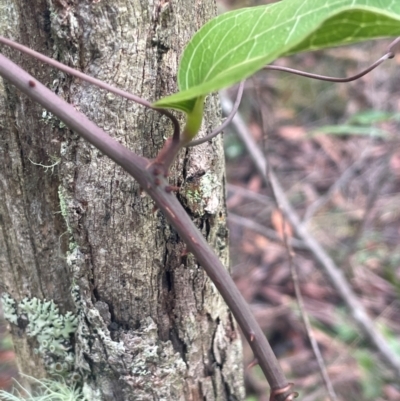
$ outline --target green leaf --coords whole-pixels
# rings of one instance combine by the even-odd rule
[[[186,125],[183,134],[184,140],[188,143],[195,137],[199,130],[201,126],[203,114],[204,106],[204,96],[202,96],[197,98],[192,109],[189,111],[187,111],[187,116]]]
[[[352,124],[369,125],[373,124],[392,120],[396,121],[400,121],[400,113],[392,113],[383,111],[375,110],[367,110],[358,113],[352,116],[348,121],[348,123]]]
[[[218,16],[202,27],[193,37],[184,51],[178,73],[178,84],[180,92],[155,102],[155,107],[172,108],[188,112],[192,110],[196,98],[232,85],[250,76],[267,64],[284,55],[330,47],[383,37],[400,35],[400,1],[388,0],[285,0],[271,5],[240,9]]]

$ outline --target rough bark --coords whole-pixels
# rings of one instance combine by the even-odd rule
[[[59,371],[68,381],[78,381],[89,400],[238,400],[243,398],[240,339],[231,315],[215,288],[190,254],[185,256],[185,246],[160,213],[153,211],[153,203],[127,174],[48,113],[0,80],[0,280],[21,371],[35,377],[48,377]],[[0,0],[0,33],[98,78],[151,100],[176,91],[176,71],[182,49],[194,32],[216,13],[214,0],[30,0]],[[73,104],[120,142],[144,157],[154,157],[171,131],[171,123],[157,113],[80,82],[3,47],[3,52],[61,96]],[[228,266],[226,218],[224,200],[224,167],[221,140],[182,152],[172,171],[170,183],[180,186],[179,198],[224,262]],[[209,97],[202,132],[208,132],[219,123],[219,109],[216,97]]]

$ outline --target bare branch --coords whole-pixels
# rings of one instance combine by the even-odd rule
[[[228,215],[228,222],[247,228],[256,232],[262,235],[267,238],[279,243],[283,246],[282,241],[278,234],[274,230],[266,228],[262,225],[255,222],[249,219],[235,214],[230,212]],[[309,248],[300,240],[294,238],[290,238],[289,242],[291,246],[304,250]]]
[[[370,149],[368,149],[363,151],[359,159],[349,166],[328,190],[324,195],[320,197],[307,208],[304,214],[302,224],[306,225],[310,220],[317,212],[320,209],[330,200],[334,193],[342,187],[351,179],[358,169],[362,167],[365,163],[367,158],[371,153]]]
[[[324,361],[318,344],[313,332],[308,314],[306,312],[303,297],[302,295],[298,278],[297,267],[294,263],[293,258],[293,252],[291,251],[289,242],[285,239],[288,248],[289,260],[290,269],[295,291],[297,301],[299,309],[307,335],[309,340],[315,357],[317,361],[320,372],[327,391],[329,395],[331,401],[337,401],[337,396],[333,387],[333,385],[329,377],[327,369]]]

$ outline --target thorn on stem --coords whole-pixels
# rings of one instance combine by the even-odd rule
[[[157,205],[154,205],[153,210],[152,208],[152,212],[153,214],[157,212],[158,208]]]
[[[291,383],[288,383],[287,386],[283,387],[279,389],[271,389],[271,391],[269,401],[275,401],[275,396],[283,394],[289,390],[291,389],[291,387],[295,384]],[[298,396],[298,393],[296,392],[292,392],[286,396],[284,401],[291,401]]]
[[[254,360],[249,363],[246,369],[248,370],[257,365],[258,365],[259,362],[258,361],[256,357]]]
[[[179,191],[179,187],[175,186],[168,185],[165,187],[165,191],[168,193],[174,192],[178,192]]]
[[[154,180],[154,184],[157,186],[159,186],[161,183],[160,179],[156,177]]]
[[[31,88],[32,86],[32,88],[36,86],[36,84],[33,80],[29,80],[28,83]]]
[[[255,338],[255,333],[251,332],[250,333],[250,337],[249,335],[250,342],[253,342]]]
[[[161,174],[161,172],[160,168],[156,167],[154,167],[153,171],[153,175],[157,176]]]

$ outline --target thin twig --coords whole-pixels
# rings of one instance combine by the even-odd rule
[[[264,67],[263,69],[268,70],[285,72],[313,79],[331,82],[340,83],[345,83],[353,81],[358,79],[365,75],[377,67],[381,64],[388,59],[393,58],[393,53],[388,52],[367,68],[356,74],[352,76],[343,78],[339,78],[320,75],[319,74],[309,73],[291,68],[273,65],[269,65]]]
[[[266,172],[267,164],[265,158],[252,137],[243,120],[238,112],[233,120],[233,124],[240,138],[244,144],[265,183],[274,187],[278,203],[299,237],[308,247],[322,267],[336,290],[340,295],[348,307],[353,318],[361,330],[381,354],[387,365],[393,369],[398,377],[400,377],[400,361],[396,355],[394,355],[384,338],[376,328],[366,312],[364,307],[357,298],[346,279],[344,277],[342,272],[329,255],[301,223],[299,218],[292,206],[289,202],[280,184],[274,174],[272,173],[269,181]],[[226,112],[232,108],[232,102],[225,96],[221,96],[221,103],[223,108]]]
[[[33,57],[43,62],[69,74],[108,91],[115,94],[133,101],[146,107],[155,110],[169,118],[172,122],[174,127],[174,132],[173,137],[179,140],[180,134],[180,126],[178,121],[174,115],[170,111],[153,107],[150,102],[138,96],[117,88],[104,82],[65,65],[29,48],[4,37],[0,36],[0,42],[17,50]]]
[[[306,311],[302,295],[298,278],[297,267],[294,263],[295,254],[291,245],[288,235],[287,227],[288,225],[287,219],[285,216],[282,220],[282,224],[283,242],[287,252],[288,262],[293,284],[294,286],[296,299],[302,320],[315,357],[316,358],[320,373],[331,401],[337,401],[337,397],[330,379],[318,344],[313,333],[308,315]],[[266,165],[266,175],[271,183],[271,176],[273,173],[271,163],[269,163],[267,149],[267,143],[264,141],[264,149]],[[266,138],[265,120],[261,104],[259,92],[256,90],[261,118],[263,134],[263,138]],[[282,208],[278,200],[277,194],[273,185],[270,185],[274,201],[279,211],[283,217],[284,215]]]
[[[396,150],[396,146],[392,146],[388,153],[384,157],[383,163],[378,169],[377,176],[372,184],[372,188],[368,196],[363,216],[357,223],[356,227],[345,254],[342,258],[342,268],[348,275],[351,271],[351,259],[363,234],[370,214],[380,194],[383,187],[391,176],[389,172],[389,163],[393,154]]]
[[[227,183],[227,188],[228,192],[231,192],[239,195],[250,200],[253,200],[257,202],[261,203],[265,205],[269,205],[271,203],[272,199],[269,197],[265,195],[259,194],[259,193],[240,186],[229,183]]]
[[[349,77],[339,78],[310,73],[291,68],[273,65],[267,65],[262,69],[268,70],[285,72],[309,78],[331,82],[340,83],[344,83],[353,81],[358,79],[365,75],[377,67],[385,61],[394,57],[398,50],[397,48],[400,43],[400,36],[390,43],[385,54],[371,65],[365,69],[358,73],[354,75]]]
[[[211,133],[205,137],[189,142],[185,147],[191,147],[199,145],[210,140],[216,136],[224,130],[231,122],[237,112],[240,105],[244,88],[245,81],[241,81],[238,90],[235,102],[230,112],[224,122]]]
[[[155,177],[154,172],[148,169],[150,161],[127,149],[111,137],[71,105],[64,101],[18,66],[0,54],[0,76],[8,80],[22,92],[51,112],[73,130],[113,160],[138,181],[141,187],[149,194],[207,273],[232,312],[244,335],[251,347],[271,387],[281,389],[287,387],[287,381],[264,334],[243,297],[238,290],[230,275],[201,233],[194,224],[173,193],[165,177],[161,176]],[[285,392],[277,396],[278,400],[283,401],[289,394]]]
[[[289,249],[290,245],[288,241],[286,241],[288,248],[289,260],[289,264],[293,283],[300,314],[302,318],[308,338],[312,347],[313,352],[318,364],[321,375],[327,391],[331,400],[333,401],[337,400],[337,396],[334,389],[332,382],[329,377],[329,375],[324,361],[318,344],[314,335],[309,318],[305,308],[304,302],[299,283],[298,274],[298,269],[293,260],[293,252]]]
[[[228,216],[228,222],[247,228],[260,234],[269,239],[282,244],[282,240],[276,232],[275,230],[269,229],[266,227],[253,221],[253,220],[237,215],[229,211]],[[295,238],[290,238],[289,241],[290,245],[296,248],[303,250],[308,248],[303,242]]]
[[[357,160],[345,170],[341,176],[335,181],[324,195],[319,198],[314,202],[307,208],[303,218],[302,224],[306,225],[310,220],[317,212],[320,209],[329,201],[335,192],[346,184],[353,176],[364,164],[367,157],[371,154],[371,150],[366,150],[362,152],[361,157]]]

